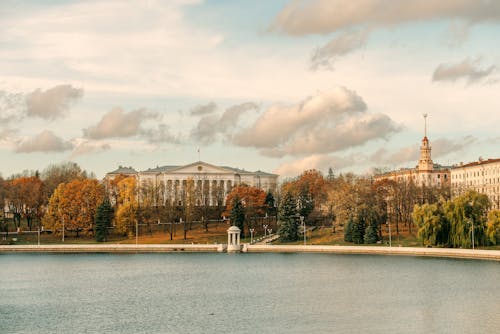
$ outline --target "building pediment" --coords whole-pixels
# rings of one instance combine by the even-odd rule
[[[235,172],[229,169],[213,165],[200,161],[183,166],[180,166],[176,168],[170,170],[169,173],[174,174],[235,174]]]

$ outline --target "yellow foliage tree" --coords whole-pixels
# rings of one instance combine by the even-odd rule
[[[82,180],[74,180],[68,183],[61,183],[55,190],[50,199],[46,214],[43,221],[45,226],[54,230],[58,233],[63,229],[75,231],[77,235],[81,232],[88,234],[93,232],[95,215],[98,207],[104,200],[104,188],[96,179],[86,179]]]
[[[115,226],[118,233],[127,233],[127,226],[134,225],[137,219],[137,183],[135,177],[127,177],[119,181],[116,186],[118,192],[117,197],[117,207],[115,219]]]

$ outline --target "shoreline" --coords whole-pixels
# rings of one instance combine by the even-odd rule
[[[496,250],[480,250],[445,248],[392,247],[368,246],[361,246],[295,245],[255,245],[242,244],[242,253],[315,253],[342,254],[367,255],[384,255],[451,258],[486,260],[500,261],[500,251]],[[207,253],[226,252],[226,245],[222,244],[141,244],[137,245],[133,244],[73,244],[55,245],[0,245],[0,254],[13,253],[66,253],[70,254],[79,253],[161,253],[184,252],[202,252]]]

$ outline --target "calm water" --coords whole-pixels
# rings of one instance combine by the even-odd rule
[[[217,254],[53,255],[26,254],[22,255],[0,255],[0,333],[274,333],[498,333],[500,325],[500,266],[499,262],[400,257],[332,255],[326,254]]]

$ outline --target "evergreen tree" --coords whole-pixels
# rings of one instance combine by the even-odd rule
[[[280,219],[278,233],[280,236],[280,240],[285,242],[294,241],[298,240],[298,232],[297,211],[296,202],[294,197],[288,192],[286,192],[283,197],[279,209],[279,213]]]
[[[370,223],[365,230],[364,238],[364,242],[367,244],[372,244],[376,243],[379,239],[378,234],[378,225],[374,224],[376,223]]]
[[[264,204],[266,205],[267,209],[268,210],[266,210],[269,215],[272,215],[275,211],[275,199],[273,195],[270,191],[268,191],[265,198]]]
[[[353,236],[354,220],[352,215],[350,215],[347,224],[345,225],[344,232],[344,241],[349,242],[353,242]]]
[[[96,213],[95,222],[95,235],[96,241],[101,242],[106,241],[107,231],[107,227],[111,226],[111,222],[113,217],[113,210],[109,202],[106,198],[97,209]]]
[[[360,212],[357,217],[354,221],[352,232],[352,241],[356,244],[363,244],[364,242],[365,226],[366,226],[365,221],[365,217],[363,213],[364,210],[361,210],[361,214]]]
[[[239,197],[235,196],[233,200],[233,205],[231,210],[230,217],[232,225],[237,226],[241,231],[241,236],[243,239],[244,235],[244,231],[245,211],[243,205]]]
[[[282,198],[279,208],[279,219],[283,221],[287,220],[288,217],[296,216],[297,214],[296,202],[294,197],[293,197],[291,193],[287,192],[286,192]]]

